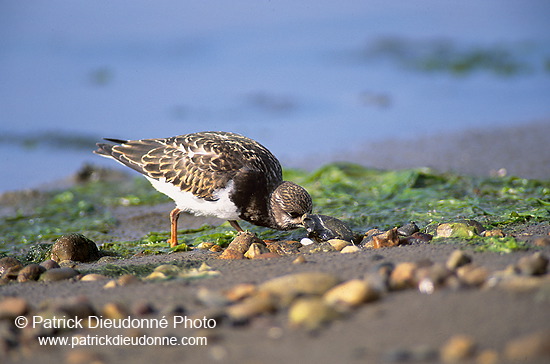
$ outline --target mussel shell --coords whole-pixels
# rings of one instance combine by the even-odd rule
[[[326,241],[332,239],[340,239],[352,242],[354,237],[353,233],[349,227],[339,219],[330,216],[314,214],[308,214],[303,221],[304,226],[308,232],[308,236],[310,239],[314,239],[318,241]]]

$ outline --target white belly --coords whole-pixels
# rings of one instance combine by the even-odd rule
[[[175,201],[176,207],[183,211],[187,211],[199,216],[204,215],[217,217],[221,219],[231,220],[235,220],[239,218],[239,213],[237,208],[233,202],[229,199],[229,195],[233,188],[233,181],[230,181],[225,188],[218,190],[214,195],[219,199],[215,201],[206,201],[195,196],[191,193],[182,191],[176,186],[170,183],[166,183],[164,178],[158,180],[145,176],[148,179],[155,189],[171,198]]]

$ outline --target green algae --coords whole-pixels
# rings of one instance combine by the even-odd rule
[[[385,171],[366,168],[355,164],[339,163],[326,165],[315,171],[285,170],[285,179],[301,184],[310,192],[314,202],[314,212],[339,218],[349,224],[354,231],[361,233],[373,227],[387,229],[414,221],[426,232],[441,223],[469,219],[477,220],[488,229],[495,228],[505,229],[512,226],[550,221],[550,182],[512,177],[477,177],[435,172],[426,168]],[[43,257],[33,245],[51,243],[61,235],[73,232],[82,233],[97,243],[104,255],[127,257],[137,253],[146,254],[159,254],[185,250],[205,241],[225,246],[235,238],[236,232],[226,223],[219,226],[205,225],[198,229],[179,230],[180,247],[171,248],[165,243],[169,236],[169,231],[151,232],[140,239],[132,241],[119,241],[110,234],[116,222],[110,211],[119,206],[156,204],[171,201],[153,189],[145,179],[138,178],[120,182],[90,182],[64,190],[45,193],[34,208],[20,209],[14,214],[0,218],[0,255],[17,255],[35,261]],[[524,245],[511,238],[477,238],[467,241],[478,249],[503,252],[525,249]],[[300,229],[288,232],[275,231],[243,223],[243,227],[253,232],[263,239],[298,239],[306,234]],[[457,240],[449,239],[450,244]]]

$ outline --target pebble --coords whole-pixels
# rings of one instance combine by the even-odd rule
[[[129,310],[125,306],[120,303],[112,302],[105,304],[102,309],[102,313],[103,317],[110,319],[122,319],[128,317],[130,314]]]
[[[479,364],[496,364],[500,362],[502,360],[499,360],[499,355],[497,351],[489,349],[486,349],[479,354],[476,359],[476,363]]]
[[[140,283],[141,281],[138,277],[132,274],[124,274],[117,279],[116,282],[118,286],[124,286]]]
[[[372,237],[372,248],[377,249],[384,247],[392,247],[396,246],[400,244],[400,239],[397,230],[397,228],[393,228],[383,233]]]
[[[517,338],[507,343],[504,352],[507,359],[514,362],[529,362],[536,359],[547,358],[550,362],[550,331],[540,331]]]
[[[50,259],[39,264],[42,266],[47,270],[54,268],[60,268],[59,264],[54,260]]]
[[[281,255],[285,255],[298,254],[299,250],[302,246],[301,242],[293,241],[277,241],[266,243],[267,248],[270,252],[275,253]]]
[[[91,262],[99,259],[100,255],[97,247],[95,243],[83,235],[76,233],[60,236],[52,246],[51,259],[59,262],[65,260],[70,260],[80,262]]]
[[[29,312],[30,308],[26,300],[20,297],[4,297],[0,302],[0,319],[4,319],[8,318],[10,319],[14,318],[18,316],[24,315]]]
[[[415,273],[415,277],[414,281],[418,282],[418,288],[421,293],[430,294],[434,292],[438,288],[444,285],[449,277],[451,277],[451,272],[443,264],[437,263],[429,266],[421,267],[418,268]]]
[[[364,303],[374,301],[380,298],[380,292],[371,285],[367,281],[359,279],[353,279],[342,283],[332,288],[323,295],[323,300],[329,305],[337,308],[341,307],[343,308],[356,307]]]
[[[241,283],[234,286],[225,292],[225,295],[228,300],[232,302],[240,301],[241,300],[252,295],[257,292],[257,286],[253,284],[249,283]]]
[[[253,243],[252,243],[249,248],[244,254],[244,258],[245,257],[249,259],[253,259],[261,255],[262,254],[270,252],[266,246],[265,244]]]
[[[289,310],[288,317],[289,325],[292,327],[302,328],[310,331],[318,329],[323,325],[338,317],[339,315],[337,311],[332,307],[324,302],[324,300],[318,297],[309,297],[305,298],[299,298],[292,304]]]
[[[353,241],[354,235],[352,231],[345,223],[338,219],[327,215],[309,214],[303,220],[304,226],[308,232],[308,238],[321,242],[322,241],[327,241],[331,239],[339,239],[349,241]]]
[[[537,290],[541,288],[545,285],[550,285],[550,278],[547,276],[540,277],[536,276],[506,276],[498,280],[496,284],[492,282],[491,286],[495,286],[514,292],[527,292]]]
[[[2,276],[7,273],[12,272],[18,272],[23,266],[16,258],[10,257],[2,257],[4,258],[0,258],[0,276]]]
[[[546,274],[547,270],[548,262],[548,258],[544,256],[541,252],[537,252],[531,255],[522,257],[518,260],[517,267],[521,274],[533,276]]]
[[[83,276],[80,280],[86,282],[97,281],[102,280],[106,280],[110,278],[106,276],[101,274],[91,273]]]
[[[295,258],[292,262],[294,264],[303,264],[307,262],[306,258],[302,255],[299,255],[299,256]]]
[[[40,281],[48,282],[64,280],[73,278],[80,274],[78,271],[72,268],[65,267],[63,268],[53,268],[45,271],[40,277]]]
[[[300,240],[300,244],[304,246],[307,246],[315,243],[314,242],[312,239],[307,238],[303,238]]]
[[[414,287],[415,283],[415,276],[418,265],[414,263],[408,262],[404,262],[396,265],[390,275],[389,284],[391,289],[397,290]]]
[[[446,262],[446,267],[451,270],[454,270],[458,268],[467,264],[471,263],[472,259],[471,257],[461,250],[457,249],[452,252]]]
[[[345,247],[339,252],[346,254],[347,253],[355,253],[360,251],[361,249],[357,246],[353,245],[350,245]]]
[[[460,238],[466,238],[468,239],[474,237],[476,234],[476,228],[465,223],[443,223],[438,226],[436,232],[437,236],[447,238],[451,237]]]
[[[225,306],[230,303],[230,300],[222,293],[216,290],[209,289],[205,287],[199,287],[196,296],[197,300],[203,305],[207,307],[221,307]]]
[[[212,248],[212,247],[217,244],[210,242],[202,242],[198,244],[196,248],[199,249],[204,250],[208,250]]]
[[[332,274],[319,272],[303,272],[277,277],[260,284],[258,288],[260,292],[267,292],[277,298],[279,305],[286,306],[296,297],[302,295],[322,295],[341,281]]]
[[[456,273],[460,280],[465,283],[469,286],[473,286],[477,287],[482,285],[486,282],[489,277],[489,271],[485,267],[473,265],[474,264],[468,264],[457,269]]]
[[[44,267],[34,263],[26,266],[21,269],[18,274],[17,278],[18,282],[21,282],[34,281],[38,280],[41,274],[47,270]]]
[[[265,246],[264,242],[253,234],[249,232],[243,232],[238,234],[232,242],[228,246],[218,258],[221,259],[243,259],[245,258],[244,254],[248,251],[250,247],[253,243],[257,243]]]
[[[351,243],[347,241],[340,239],[331,239],[326,242],[331,245],[336,251],[340,251],[345,247],[349,246]]]
[[[252,318],[261,314],[273,311],[275,308],[275,303],[273,298],[269,293],[260,291],[253,295],[244,299],[244,300],[227,307],[226,312],[227,317],[234,323],[242,323],[247,321]]]
[[[420,230],[416,224],[415,222],[411,222],[407,224],[402,226],[397,229],[397,233],[402,236],[410,236],[420,231]]]
[[[476,347],[474,340],[470,337],[465,335],[455,335],[448,340],[443,346],[440,351],[440,355],[441,359],[444,363],[455,363],[469,359],[473,357]]]
[[[484,232],[484,236],[487,237],[503,237],[505,236],[504,232],[500,229],[495,229],[493,230],[487,230]]]

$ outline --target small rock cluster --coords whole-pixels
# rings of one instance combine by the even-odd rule
[[[95,243],[81,234],[70,234],[62,236],[52,245],[51,258],[39,264],[33,263],[24,266],[17,258],[9,257],[0,258],[0,285],[13,281],[23,282],[32,281],[56,281],[73,278],[79,276],[79,272],[73,268],[77,262],[87,262],[94,261],[100,258],[99,251]]]
[[[415,289],[425,294],[430,294],[439,289],[459,289],[471,287],[482,287],[488,289],[504,289],[518,292],[537,289],[550,285],[550,276],[548,272],[548,258],[539,252],[521,257],[516,263],[501,271],[491,272],[473,262],[472,257],[460,250],[454,250],[444,263],[420,262],[380,263],[374,271],[358,278],[343,280],[334,274],[314,271],[294,273],[273,278],[259,284],[241,283],[220,291],[199,287],[195,298],[205,309],[192,314],[197,317],[205,316],[230,325],[247,325],[257,318],[278,312],[283,314],[288,327],[312,332],[320,330],[334,320],[351,315],[362,306],[382,299],[393,292],[405,289]],[[98,315],[108,318],[121,319],[126,317],[161,314],[148,302],[137,302],[131,307],[113,301],[100,307],[94,307],[88,298],[81,296],[43,304],[34,310],[24,298],[7,297],[0,300],[0,351],[9,352],[16,347],[36,344],[37,336],[51,336],[61,334],[60,330],[41,328],[14,329],[14,318],[23,315],[82,317]],[[479,363],[496,363],[501,359],[536,358],[549,355],[550,337],[549,332],[540,332],[509,342],[502,354],[492,350],[479,351],[473,338],[460,335],[453,337],[439,349],[422,348],[400,349],[387,353],[387,361],[401,361],[405,359],[431,360],[436,359],[449,363],[477,357]],[[99,274],[73,275],[72,278],[87,281],[106,280],[103,289],[139,284],[143,281],[184,278],[220,274],[205,264],[198,268],[183,268],[165,263],[159,266],[148,276],[142,279],[128,273],[114,280]],[[48,272],[75,271],[70,268],[57,268],[54,261],[47,261],[52,266],[40,275],[41,280]],[[18,264],[11,258],[4,258],[0,261],[4,274],[13,270],[4,263]],[[163,310],[162,315],[179,314],[185,310],[181,307],[173,307],[169,311]],[[254,244],[261,244],[250,234],[242,234],[241,240],[250,240]]]

